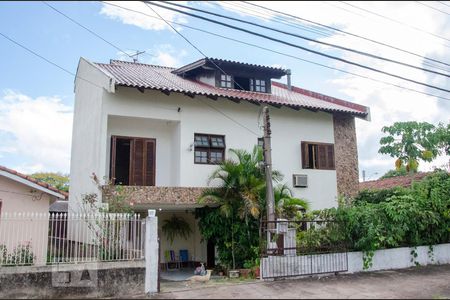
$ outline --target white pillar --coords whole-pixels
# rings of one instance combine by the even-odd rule
[[[148,216],[146,219],[145,244],[145,294],[158,292],[158,273],[159,265],[158,267],[159,256],[158,233],[158,223],[155,210],[148,210]]]

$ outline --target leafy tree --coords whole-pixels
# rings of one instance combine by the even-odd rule
[[[33,178],[38,180],[49,184],[57,188],[62,191],[68,192],[69,190],[69,175],[60,173],[46,172],[39,172],[29,175]]]
[[[449,126],[445,127],[440,123],[438,127],[426,122],[420,122],[411,121],[407,122],[396,122],[391,126],[385,126],[381,130],[388,135],[380,138],[380,146],[379,153],[386,154],[397,159],[395,163],[396,169],[399,170],[404,164],[407,172],[417,172],[419,160],[430,162],[439,155],[450,150],[449,143]]]

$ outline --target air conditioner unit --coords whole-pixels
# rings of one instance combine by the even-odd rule
[[[294,174],[293,177],[293,186],[296,187],[308,187],[308,178],[306,174]]]

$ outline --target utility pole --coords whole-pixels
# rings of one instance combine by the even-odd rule
[[[263,110],[264,116],[263,115],[264,121],[264,154],[266,181],[266,199],[267,213],[268,229],[273,229],[274,227],[275,216],[274,209],[274,196],[272,180],[272,170],[271,147],[271,136],[270,121],[269,110],[266,105]]]

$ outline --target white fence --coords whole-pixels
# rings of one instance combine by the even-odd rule
[[[102,261],[144,260],[144,249],[145,221],[136,214],[68,214],[62,213],[52,214],[22,213],[3,213],[0,217],[0,266],[17,265],[37,265]]]

